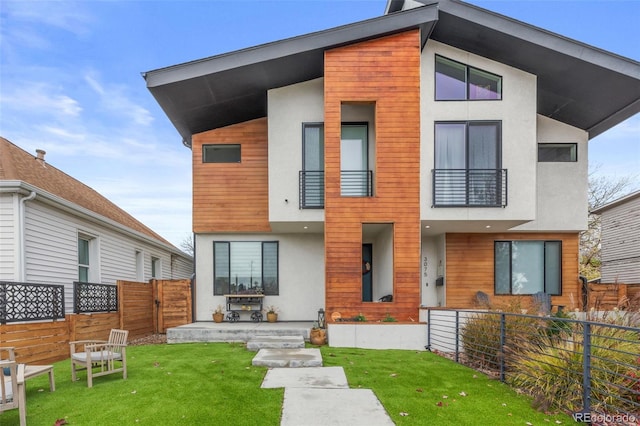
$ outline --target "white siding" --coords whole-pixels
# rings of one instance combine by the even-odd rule
[[[18,198],[16,194],[0,193],[0,280],[6,280],[13,281],[17,280],[19,275],[17,258],[19,245],[18,240],[19,235],[17,232],[19,219],[18,218]]]
[[[601,272],[602,281],[608,283],[616,282],[625,283],[640,283],[640,196],[625,202],[601,213],[602,229],[601,257],[602,261]]]
[[[79,217],[36,201],[27,202],[25,239],[26,253],[26,281],[37,283],[65,284],[66,312],[72,312],[73,282],[78,280],[77,239],[79,233],[92,237],[97,245],[90,266],[94,268],[99,268],[96,275],[99,283],[114,284],[119,280],[136,280],[136,250],[143,252],[144,264],[144,281],[151,279],[151,256],[161,259],[161,279],[189,278],[191,274],[183,265],[178,269],[172,271],[171,252],[158,247],[140,239],[125,234],[103,225]],[[190,263],[188,259],[181,259],[185,263]]]

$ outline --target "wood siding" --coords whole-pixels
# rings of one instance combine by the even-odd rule
[[[270,232],[268,205],[268,179],[267,118],[262,118],[193,135],[192,141],[193,163],[193,230],[197,233],[226,232]],[[241,163],[203,163],[202,148],[206,144],[241,144]]]
[[[601,258],[602,262],[601,269],[601,278],[603,282],[640,282],[640,195],[626,202],[605,211],[601,215],[602,233]]]
[[[552,296],[553,305],[563,305],[569,309],[580,308],[581,294],[581,286],[578,276],[578,234],[552,233],[505,233],[503,234],[446,234],[446,307],[451,308],[467,308],[476,307],[475,298],[477,292],[482,291],[489,295],[493,304],[509,304],[515,298],[522,298],[531,299],[527,296],[494,295],[494,242],[498,240],[551,240],[562,241],[562,296]]]
[[[420,301],[420,210],[419,202],[420,168],[420,39],[419,31],[415,30],[331,50],[325,53],[325,222],[326,307],[328,314],[338,311],[346,318],[362,313],[370,320],[381,319],[388,313],[399,320],[417,320]],[[362,103],[375,105],[375,124],[375,142],[374,197],[341,197],[340,166],[341,110],[342,103]],[[391,223],[394,228],[393,242],[394,246],[393,272],[394,300],[388,304],[362,302],[362,225],[367,223]]]

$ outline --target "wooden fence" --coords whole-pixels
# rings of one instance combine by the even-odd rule
[[[591,283],[589,286],[589,292],[588,305],[589,309],[606,310],[611,310],[614,308],[628,309],[626,308],[640,308],[640,284],[608,283]]]
[[[191,288],[189,280],[152,280],[148,283],[117,281],[118,290],[119,308],[118,312],[105,313],[67,314],[64,320],[0,325],[0,347],[16,347],[16,360],[21,363],[31,363],[48,364],[69,358],[69,341],[93,339],[106,340],[111,329],[118,328],[129,330],[129,340],[147,336],[156,333],[166,333],[166,328],[191,323]]]

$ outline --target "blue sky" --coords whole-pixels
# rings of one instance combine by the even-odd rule
[[[33,154],[37,148],[45,149],[49,163],[97,190],[177,246],[191,233],[191,157],[177,133],[146,88],[142,72],[378,16],[384,12],[386,0],[211,1],[64,1],[0,0],[0,135]],[[475,0],[470,3],[635,60],[640,60],[640,0],[583,0],[491,1]],[[598,166],[598,173],[609,176],[635,176],[636,187],[640,187],[640,114],[590,141],[590,163]]]

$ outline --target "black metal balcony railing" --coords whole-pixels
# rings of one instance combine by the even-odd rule
[[[324,208],[324,171],[299,171],[299,204],[301,209],[305,209]]]
[[[362,197],[368,197],[373,196],[373,174],[371,170],[341,170],[341,196]]]
[[[324,171],[299,171],[299,204],[301,209],[324,208],[324,192],[325,176]],[[341,196],[364,197],[369,197],[373,195],[373,172],[369,170],[359,171],[342,171],[341,172]]]
[[[36,284],[17,282],[12,282],[2,281],[0,284],[0,324],[4,324],[12,322],[43,320],[65,319],[64,298],[64,285],[42,284]]]
[[[505,207],[507,203],[507,169],[436,169],[432,171],[433,193],[433,207]]]

